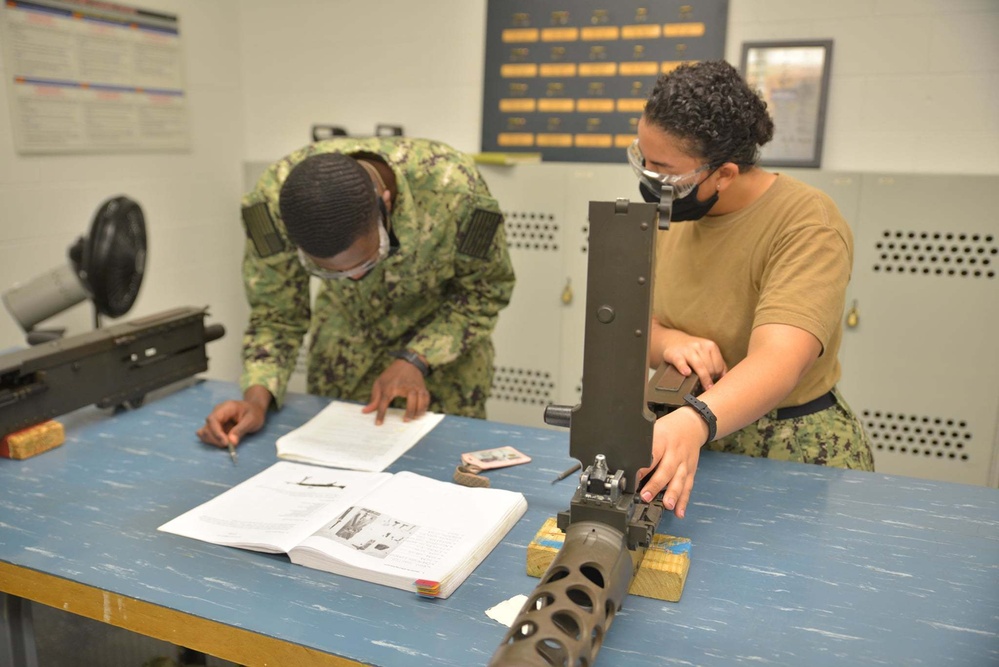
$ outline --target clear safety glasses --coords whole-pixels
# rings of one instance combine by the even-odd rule
[[[697,175],[712,168],[712,164],[705,164],[693,171],[678,175],[664,174],[650,170],[645,167],[645,159],[639,147],[638,141],[636,138],[627,149],[627,154],[629,163],[639,178],[648,188],[657,193],[661,191],[662,185],[670,185],[673,190],[673,199],[679,199],[688,195],[698,184]]]
[[[300,263],[311,275],[324,280],[338,280],[363,276],[395,252],[396,249],[391,246],[389,236],[382,217],[378,222],[379,240],[379,246],[377,254],[359,265],[350,269],[341,271],[334,271],[320,266],[299,248],[298,255]]]

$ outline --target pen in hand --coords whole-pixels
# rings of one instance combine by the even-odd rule
[[[233,465],[237,465],[237,456],[234,444],[232,443],[227,433],[226,438],[226,442],[229,454],[232,461]]]

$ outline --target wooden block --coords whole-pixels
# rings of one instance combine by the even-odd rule
[[[0,442],[0,456],[13,459],[23,459],[31,457],[59,446],[65,441],[65,433],[62,424],[53,420],[49,420],[41,423],[4,436]]]
[[[629,589],[630,594],[662,600],[676,602],[680,599],[689,569],[691,543],[689,539],[656,534],[642,561]],[[545,573],[564,542],[564,533],[558,529],[556,518],[548,518],[527,548],[527,575],[539,578]]]

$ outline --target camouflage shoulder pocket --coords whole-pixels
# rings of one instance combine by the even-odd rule
[[[242,207],[242,218],[247,237],[251,240],[259,256],[263,258],[271,256],[285,250],[286,246],[284,241],[277,229],[266,202],[260,202]]]
[[[475,208],[472,213],[469,220],[464,224],[459,232],[457,248],[459,253],[465,255],[481,259],[487,259],[492,246],[496,231],[503,219],[502,213],[482,208]]]

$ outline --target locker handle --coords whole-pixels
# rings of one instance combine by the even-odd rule
[[[571,278],[567,278],[565,286],[561,294],[561,300],[564,305],[569,305],[572,303],[574,294],[571,285]]]
[[[850,328],[855,328],[859,325],[860,317],[859,311],[857,305],[857,301],[853,299],[852,305],[848,311],[846,317],[846,325]]]

